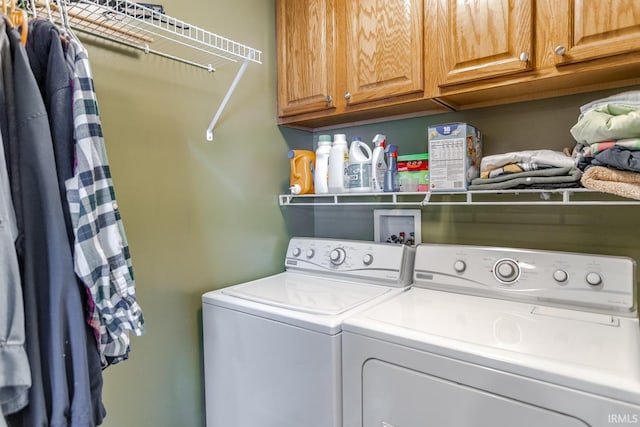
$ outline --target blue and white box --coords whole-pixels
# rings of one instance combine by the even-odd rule
[[[428,127],[428,144],[430,179],[430,192],[460,192],[467,191],[468,187],[472,180],[480,176],[480,163],[482,156],[482,139],[481,132],[475,127],[466,123],[451,123]]]

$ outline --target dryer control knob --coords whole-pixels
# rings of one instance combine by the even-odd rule
[[[372,264],[374,259],[372,254],[365,254],[363,258],[363,263],[368,266]]]
[[[601,284],[602,280],[601,276],[597,273],[593,272],[589,272],[586,276],[586,280],[589,285],[593,286],[597,286]]]
[[[308,249],[306,252],[306,256],[307,258],[311,258],[313,257],[315,253],[313,249]]]
[[[301,252],[301,249],[299,247],[295,247],[297,248],[294,248],[292,252],[294,254],[292,255],[296,257],[300,256]]]
[[[457,260],[454,264],[454,269],[456,272],[461,273],[465,271],[466,269],[466,264],[465,262],[461,260]]]
[[[335,265],[339,265],[343,263],[345,261],[346,257],[346,253],[344,249],[342,248],[337,248],[333,250],[332,250],[329,255],[331,263]]]
[[[502,259],[497,262],[494,266],[494,274],[496,278],[499,281],[506,284],[509,284],[515,281],[519,276],[520,271],[518,264],[514,260],[508,259]]]
[[[559,283],[563,283],[567,281],[568,279],[568,274],[563,270],[558,269],[554,271],[553,276],[554,280]]]

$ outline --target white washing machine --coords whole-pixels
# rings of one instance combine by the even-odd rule
[[[414,249],[405,246],[380,243],[311,238],[292,238],[289,244],[285,260],[285,272],[268,277],[203,294],[203,319],[206,420],[208,427],[342,427],[341,372],[342,322],[348,316],[368,307],[389,296],[404,291],[412,280]]]
[[[413,288],[346,320],[343,326],[343,399],[345,427],[485,427],[566,427],[640,425],[640,332],[635,301],[635,262],[628,258],[544,251],[448,245],[420,245],[416,252]]]

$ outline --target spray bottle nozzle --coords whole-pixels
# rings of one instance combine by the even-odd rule
[[[384,148],[386,140],[386,136],[381,134],[376,134],[372,142],[373,142],[374,146],[382,145]]]

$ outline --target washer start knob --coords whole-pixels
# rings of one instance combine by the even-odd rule
[[[345,261],[346,257],[346,253],[344,249],[342,248],[336,248],[331,251],[329,255],[331,263],[334,265],[339,265],[343,263]]]
[[[503,283],[511,283],[515,281],[519,277],[520,273],[520,269],[518,265],[514,260],[508,259],[502,259],[497,261],[494,267],[493,271],[495,276],[497,280]]]

